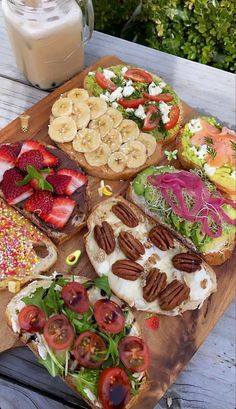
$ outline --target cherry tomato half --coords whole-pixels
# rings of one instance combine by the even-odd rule
[[[44,327],[44,336],[47,343],[49,347],[55,350],[64,350],[69,348],[73,342],[74,338],[74,330],[72,326],[66,316],[62,314],[56,314],[47,320]]]
[[[98,71],[97,71],[95,75],[96,82],[97,82],[99,86],[103,89],[107,89],[111,91],[114,91],[117,87],[115,83],[109,79],[106,78],[105,75]]]
[[[166,130],[170,130],[170,129],[174,128],[178,121],[180,114],[180,110],[178,106],[177,105],[173,105],[171,108],[169,116],[170,117],[170,121],[164,125]]]
[[[171,94],[165,93],[157,95],[151,95],[146,92],[145,93],[144,91],[143,96],[146,98],[153,101],[160,102],[160,101],[169,102],[173,100],[173,96]]]
[[[150,358],[149,349],[147,345],[141,338],[134,336],[125,336],[119,344],[119,352],[120,358],[125,367],[133,372],[140,372],[145,371],[148,367],[150,362]]]
[[[106,345],[102,338],[94,332],[90,331],[85,332],[81,333],[75,342],[74,346],[74,350],[73,352],[75,357],[79,364],[87,368],[97,368],[101,366],[105,359],[107,354],[107,350]]]
[[[125,72],[124,77],[126,79],[130,79],[134,81],[145,83],[151,83],[153,80],[151,75],[145,71],[140,69],[129,69]]]
[[[83,285],[77,282],[68,282],[63,288],[61,294],[61,296],[65,303],[68,308],[78,313],[83,313],[89,310],[89,301],[87,293],[87,291]]]
[[[132,100],[126,99],[119,99],[117,102],[125,108],[136,108],[140,105],[143,105],[145,103],[145,99],[143,98],[138,98],[136,99],[130,99]]]
[[[123,409],[128,402],[130,398],[130,384],[128,376],[122,368],[116,367],[118,368],[108,368],[103,371],[100,375],[98,382],[98,397],[101,402],[104,409]]]
[[[96,321],[101,329],[107,332],[115,334],[120,332],[124,328],[125,322],[125,318],[123,312],[119,306],[115,303],[107,299],[100,299],[95,303],[94,308],[94,314]]]
[[[158,113],[158,109],[154,105],[150,105],[147,110],[146,112],[146,116],[142,130],[146,131],[150,131],[156,128],[160,120],[160,119],[157,114]]]
[[[23,307],[19,313],[18,318],[21,329],[30,333],[33,333],[41,331],[44,327],[46,319],[44,312],[38,307],[34,305],[28,305],[24,307]]]

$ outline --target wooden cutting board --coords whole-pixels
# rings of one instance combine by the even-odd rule
[[[181,317],[160,317],[160,329],[155,332],[147,329],[143,322],[147,315],[143,312],[136,312],[137,319],[142,328],[144,336],[148,343],[151,351],[150,388],[142,401],[137,405],[135,409],[152,409],[191,358],[208,335],[233,299],[235,294],[236,274],[236,253],[221,267],[215,268],[218,280],[218,291],[207,300],[200,310],[185,312]],[[98,61],[92,66],[88,68],[60,87],[31,108],[25,112],[30,115],[30,130],[25,134],[20,129],[19,117],[0,131],[0,142],[7,141],[11,142],[31,138],[35,138],[42,141],[51,143],[47,135],[48,123],[52,105],[59,95],[74,87],[82,87],[84,78],[87,72],[95,69],[99,66],[107,67],[121,63],[119,59],[113,56],[107,56]],[[55,270],[65,273],[81,274],[90,277],[95,277],[95,273],[89,261],[84,248],[83,239],[86,229],[85,229],[70,240],[58,247],[59,257],[57,263],[53,268],[50,273]],[[0,339],[0,352],[21,344],[7,327],[4,320],[5,307],[13,295],[4,290],[0,292],[0,320],[1,324]],[[89,186],[91,193],[91,206],[105,199],[100,198],[97,190],[100,182],[99,178],[89,177]],[[65,262],[66,256],[76,249],[80,249],[82,253],[79,263],[74,269],[69,269]],[[107,182],[112,186],[114,194],[125,194],[129,182],[112,182]],[[186,121],[198,113],[184,103],[184,117]],[[173,160],[172,165],[179,167],[179,163]],[[164,153],[162,163],[165,163]]]

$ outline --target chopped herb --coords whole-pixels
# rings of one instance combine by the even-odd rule
[[[205,140],[206,144],[210,144],[213,145],[214,144],[213,139],[209,137],[205,137]]]
[[[232,150],[233,148],[234,153],[234,157],[236,157],[236,143],[235,142],[231,140]]]
[[[213,147],[207,146],[207,153],[214,159],[216,157],[217,153],[215,149]]]

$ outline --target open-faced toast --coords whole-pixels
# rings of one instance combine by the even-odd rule
[[[181,126],[183,119],[183,112],[180,100],[174,90],[159,77],[157,75],[136,67],[128,65],[118,65],[107,68],[100,67],[94,72],[89,72],[84,81],[84,85],[91,95],[102,98],[110,105],[120,110],[126,118],[134,120],[138,125],[141,130],[151,134],[162,143],[169,142],[175,138]]]
[[[26,283],[35,279],[40,273],[48,271],[52,265],[57,261],[57,253],[56,248],[53,243],[28,220],[16,211],[0,198],[0,290],[7,288],[9,284],[12,285],[13,291]]]
[[[86,215],[88,208],[87,178],[79,166],[65,153],[54,146],[44,145],[35,140],[25,140],[27,141],[17,143],[0,145],[0,195],[12,206],[29,219],[52,239],[56,243],[60,243],[70,238],[84,226]]]
[[[94,409],[107,408],[104,393],[101,392],[104,382],[109,379],[109,374],[113,374],[113,386],[108,383],[106,390],[112,402],[116,394],[113,388],[117,388],[120,409],[129,409],[140,400],[143,394],[149,387],[147,369],[149,365],[149,351],[146,343],[142,340],[140,329],[129,307],[111,293],[108,285],[103,281],[92,281],[87,278],[78,276],[74,277],[58,276],[53,279],[35,281],[26,287],[11,300],[6,309],[6,319],[9,327],[36,355],[52,376],[59,376],[73,389],[80,394],[87,403]],[[133,354],[132,365],[122,359],[125,355],[121,351],[124,344],[128,355],[128,348],[137,346],[139,351],[138,361]],[[105,323],[105,317],[101,313],[105,307],[107,313],[112,310],[114,320]],[[77,299],[70,303],[70,291],[73,288],[77,295]],[[64,331],[58,339],[54,332],[51,323],[55,326],[60,325],[57,329],[57,334]],[[32,316],[38,320],[31,321]],[[126,363],[121,365],[121,360]]]
[[[222,196],[200,170],[190,172],[176,169],[171,166],[149,167],[136,177],[130,185],[127,194],[127,198],[140,207],[144,212],[163,225],[167,227],[191,248],[200,253],[207,263],[211,265],[219,265],[225,262],[232,254],[235,243],[235,227],[236,213],[233,202],[230,202]]]
[[[192,252],[184,245],[168,230],[148,217],[135,205],[127,201],[122,196],[108,199],[95,207],[88,218],[88,232],[84,239],[87,253],[91,262],[99,276],[107,275],[111,290],[118,296],[123,299],[131,306],[137,309],[169,315],[177,315],[189,310],[199,308],[207,297],[216,290],[216,277],[214,272],[197,254]]]

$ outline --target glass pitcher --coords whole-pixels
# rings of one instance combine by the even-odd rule
[[[56,87],[70,78],[81,70],[84,66],[84,43],[90,39],[93,31],[94,20],[94,16],[92,0],[2,0],[2,4],[3,12],[14,55],[18,66],[23,72],[27,79],[36,87],[43,89],[50,89]]]

